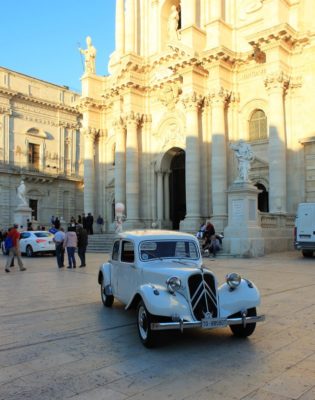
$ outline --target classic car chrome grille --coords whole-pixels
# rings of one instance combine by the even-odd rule
[[[206,314],[210,312],[215,319],[218,313],[217,310],[217,304],[215,280],[212,274],[206,273],[207,274],[202,273],[198,274],[195,274],[189,277],[188,282],[190,297],[191,304],[192,310],[196,319],[200,320],[204,318]]]

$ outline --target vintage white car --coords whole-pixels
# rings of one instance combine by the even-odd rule
[[[203,266],[198,239],[192,235],[180,232],[156,230],[141,230],[120,233],[114,243],[109,261],[100,266],[98,277],[98,282],[101,288],[101,297],[103,304],[107,307],[112,307],[115,297],[125,304],[127,309],[133,308],[137,310],[137,324],[140,340],[147,347],[153,346],[157,341],[158,332],[162,330],[194,328],[200,327],[205,329],[229,326],[234,334],[241,337],[247,337],[253,333],[257,322],[265,320],[263,315],[257,316],[256,308],[260,303],[260,295],[258,290],[252,282],[241,277],[236,273],[231,273],[226,276],[226,282],[219,286],[215,275]]]

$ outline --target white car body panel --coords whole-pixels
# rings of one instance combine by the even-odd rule
[[[202,266],[202,260],[198,240],[191,234],[170,231],[146,230],[142,231],[133,231],[120,233],[114,244],[110,260],[100,266],[98,281],[102,286],[106,295],[112,295],[123,303],[127,308],[133,308],[142,300],[151,316],[167,318],[170,322],[153,323],[153,329],[173,329],[173,324],[182,329],[186,323],[192,327],[201,326],[203,319],[213,319],[214,323],[208,325],[215,327],[216,320],[228,320],[227,324],[245,324],[246,312],[257,307],[260,303],[260,294],[256,286],[246,279],[242,279],[239,286],[233,289],[225,283],[219,286],[216,278],[213,273]],[[175,277],[181,280],[181,287],[171,291],[166,282],[170,277]],[[265,316],[252,316],[247,319],[253,323],[262,321]],[[130,247],[134,250],[129,262],[126,255],[130,252]],[[186,256],[177,257],[178,250]],[[241,315],[234,320],[230,320],[235,314]],[[175,254],[169,254],[164,253],[173,249]],[[164,256],[158,255],[159,250]]]
[[[20,246],[20,253],[26,253],[27,246],[31,246],[34,253],[53,253],[55,250],[55,244],[53,240],[54,235],[49,232],[45,231],[26,231],[21,233],[21,237],[19,242]],[[46,237],[36,236],[36,234],[41,235],[45,234],[50,235]],[[29,236],[25,238],[22,236]]]

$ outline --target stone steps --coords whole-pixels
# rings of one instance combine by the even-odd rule
[[[88,238],[88,243],[87,252],[90,253],[109,253],[111,250],[113,241],[115,237],[115,234],[109,234],[105,233],[103,234],[97,234],[89,235]]]

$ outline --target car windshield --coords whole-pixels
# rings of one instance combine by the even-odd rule
[[[185,240],[170,240],[152,241],[147,240],[140,243],[139,247],[140,257],[141,261],[147,261],[155,259],[165,259],[178,258],[193,259],[195,260],[199,258],[199,251],[196,245],[193,241]]]
[[[42,231],[44,232],[39,232],[33,233],[36,235],[34,236],[41,237],[51,237],[54,235],[48,232],[46,232]]]

